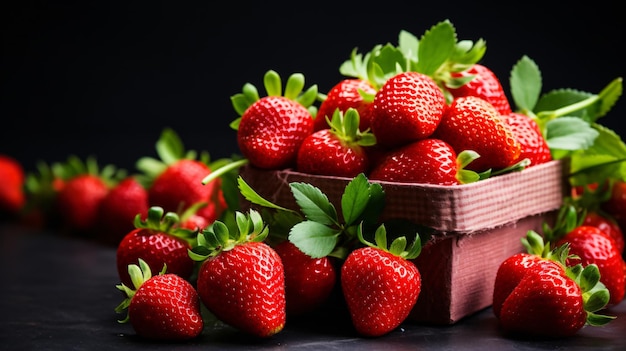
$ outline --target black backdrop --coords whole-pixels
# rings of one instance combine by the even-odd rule
[[[454,24],[460,39],[486,39],[488,50],[482,62],[494,70],[508,91],[508,73],[515,62],[525,54],[536,61],[542,71],[544,91],[556,88],[572,88],[596,93],[613,79],[625,75],[623,52],[625,24],[616,2],[598,2],[547,10],[541,3],[503,2],[499,5],[464,2],[439,1],[434,4],[416,1],[406,5],[390,2],[366,5],[354,2],[350,9],[317,2],[292,2],[277,6],[266,2],[255,5],[232,2],[225,3],[164,1],[137,2],[81,1],[15,1],[12,5],[4,1],[1,10],[2,42],[0,124],[0,152],[15,156],[30,171],[38,160],[53,162],[65,160],[68,155],[96,156],[101,164],[111,164],[133,170],[135,161],[143,155],[155,156],[154,143],[165,126],[171,127],[179,133],[187,149],[209,151],[213,158],[226,157],[238,152],[235,134],[227,125],[236,116],[228,97],[240,91],[246,81],[261,87],[263,73],[272,68],[285,77],[294,72],[305,73],[307,86],[316,84],[325,92],[341,78],[337,69],[355,46],[365,52],[377,43],[396,42],[399,31],[404,29],[418,35],[437,22],[448,19]],[[614,109],[601,123],[626,136],[619,125],[626,106],[623,96]]]

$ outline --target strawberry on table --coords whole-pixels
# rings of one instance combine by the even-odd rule
[[[321,129],[311,134],[304,139],[298,151],[296,163],[296,170],[304,173],[333,176],[353,177],[368,170],[369,166],[368,155],[364,147],[371,146],[376,143],[374,135],[368,131],[362,132],[359,128],[360,115],[355,108],[350,108],[344,113],[336,109],[330,121],[329,128]]]
[[[419,235],[415,235],[415,240],[407,247],[407,237],[397,237],[387,248],[387,235],[385,226],[381,225],[375,232],[375,244],[364,239],[360,226],[358,232],[360,241],[366,245],[350,252],[342,266],[340,280],[343,293],[351,318],[354,327],[360,335],[368,337],[375,337],[384,335],[392,331],[405,321],[417,301],[421,291],[421,276],[419,270],[411,260],[417,257],[421,251],[421,244]]]
[[[127,298],[115,308],[115,312],[122,313],[126,311],[127,315],[120,323],[130,322],[137,335],[148,339],[176,341],[193,339],[200,335],[204,327],[204,323],[201,313],[200,301],[197,292],[189,282],[176,274],[166,273],[166,265],[158,275],[153,276],[150,266],[140,258],[138,264],[129,264],[128,269],[128,275],[133,278],[131,284],[123,283],[115,287],[126,294]]]
[[[371,119],[371,128],[378,143],[384,147],[390,148],[402,145],[431,136],[441,121],[446,104],[444,94],[431,77],[417,72],[401,72],[388,79],[377,93],[373,103],[373,109]]]
[[[249,83],[245,84],[242,92],[231,97],[232,105],[240,117],[231,122],[231,127],[237,131],[237,142],[242,155],[254,166],[266,169],[281,169],[294,166],[299,148],[303,140],[313,132],[316,108],[312,106],[318,97],[317,85],[313,85],[303,93],[304,75],[297,73],[293,74],[288,78],[283,95],[281,78],[275,71],[269,70],[264,77],[264,84],[268,96],[260,97],[256,87]]]
[[[10,156],[0,154],[0,215],[7,215],[11,218],[16,218],[17,214],[21,211],[26,203],[26,196],[24,186],[26,176],[22,164],[16,159]]]
[[[230,230],[222,221],[218,221],[198,234],[198,243],[189,254],[192,259],[201,262],[197,278],[197,290],[203,305],[221,321],[248,334],[262,338],[270,337],[282,331],[286,321],[285,277],[283,264],[277,252],[264,241],[269,231],[260,214],[253,209],[247,214],[235,212],[237,229]]]
[[[195,267],[194,261],[189,257],[188,252],[195,240],[195,232],[181,227],[179,216],[173,212],[164,213],[163,207],[153,206],[149,208],[146,220],[142,220],[141,215],[137,214],[134,220],[135,228],[124,236],[117,247],[116,256],[117,271],[122,282],[127,285],[131,284],[131,278],[128,274],[127,267],[141,258],[155,271],[167,265],[169,273],[177,274],[185,279],[190,279]]]

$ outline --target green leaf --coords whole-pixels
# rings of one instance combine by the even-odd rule
[[[326,225],[338,225],[338,218],[336,210],[333,204],[329,201],[327,197],[319,188],[307,183],[295,182],[290,183],[290,187],[296,201],[305,217],[310,220]]]
[[[534,109],[534,112],[538,115],[545,111],[551,112],[577,103],[593,96],[593,94],[572,89],[555,89],[541,96]],[[580,110],[568,113],[568,116],[578,117],[586,121],[592,121],[591,115],[592,117],[600,105],[596,104]]]
[[[321,223],[308,220],[299,223],[292,227],[289,236],[289,241],[299,248],[301,251],[314,258],[319,258],[327,256],[334,250],[339,238],[341,231],[329,227]]]
[[[243,178],[240,175],[237,180],[241,195],[247,200],[254,204],[256,204],[265,207],[270,208],[287,211],[292,211],[292,210],[282,207],[271,202],[267,200],[262,197],[247,184]]]
[[[407,58],[412,61],[417,62],[419,43],[419,39],[413,34],[405,30],[401,30],[398,37],[398,48],[403,54]]]
[[[533,111],[541,93],[542,87],[542,79],[540,70],[533,60],[525,55],[513,66],[510,76],[510,84],[511,94],[517,108],[523,112],[526,111]]]
[[[456,42],[457,42],[455,29],[449,20],[445,20],[433,26],[423,34],[419,41],[418,60],[416,70],[418,72],[431,76],[449,59],[455,50]]]
[[[573,150],[587,149],[593,144],[599,134],[597,130],[593,129],[588,123],[579,118],[573,117],[561,117],[550,121],[546,125],[546,140],[550,149]]]
[[[341,205],[343,217],[346,225],[347,226],[354,224],[358,220],[365,209],[366,208],[370,198],[370,185],[365,175],[361,173],[348,183],[341,198]]]
[[[623,79],[620,77],[614,80],[606,87],[599,93],[602,103],[598,112],[597,118],[604,116],[614,105],[617,101],[621,95],[623,90],[622,81]]]

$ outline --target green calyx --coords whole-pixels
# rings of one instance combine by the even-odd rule
[[[396,256],[409,260],[413,259],[419,256],[422,248],[419,233],[416,234],[414,239],[407,249],[407,240],[406,236],[399,236],[394,239],[388,247],[387,240],[387,231],[385,225],[381,224],[376,230],[374,235],[375,239],[374,244],[364,238],[362,225],[359,225],[357,232],[359,241],[367,246],[377,248],[390,253]]]
[[[139,258],[138,261],[139,265],[131,264],[128,267],[128,272],[134,287],[129,287],[122,283],[116,286],[117,289],[125,293],[126,297],[115,309],[115,312],[120,313],[127,312],[129,306],[136,292],[143,284],[145,282],[152,278],[152,273],[150,267],[143,259]],[[125,323],[129,321],[128,312],[123,320],[118,320],[119,323]],[[165,264],[160,274],[165,274],[167,268]]]
[[[586,215],[586,209],[581,207],[577,207],[566,198],[563,205],[559,209],[559,211],[552,227],[550,227],[547,223],[543,223],[542,228],[545,238],[553,244],[577,227],[581,225]]]
[[[522,244],[528,253],[549,260],[556,262],[563,267],[566,267],[566,261],[568,257],[574,257],[569,255],[570,245],[566,243],[553,249],[550,241],[544,241],[544,238],[539,234],[533,230],[529,230],[526,236],[521,239]]]
[[[210,257],[218,256],[221,252],[232,250],[235,246],[248,242],[261,242],[265,240],[269,233],[269,228],[264,221],[260,213],[254,209],[250,209],[247,214],[237,211],[235,213],[235,220],[237,228],[232,230],[223,222],[218,220],[211,225],[200,232],[197,237],[197,244],[193,249],[189,250],[189,255],[193,261],[203,261]]]
[[[571,267],[567,267],[566,274],[578,284],[582,291],[583,303],[584,308],[587,314],[586,325],[597,326],[605,325],[617,317],[611,316],[595,313],[606,307],[610,299],[610,293],[604,284],[600,282],[601,275],[596,264],[590,264],[584,267],[580,264]]]
[[[109,164],[102,167],[99,165],[97,159],[93,156],[89,156],[83,160],[75,155],[70,155],[64,163],[55,163],[51,165],[52,177],[63,180],[68,180],[77,176],[86,174],[95,176],[101,179],[108,187],[112,187],[127,175],[126,169],[118,169],[115,165]]]
[[[321,98],[316,84],[303,91],[305,84],[305,76],[301,73],[293,73],[288,78],[283,92],[282,80],[279,74],[273,70],[268,70],[264,76],[263,82],[266,90],[267,96],[282,96],[299,103],[303,106],[308,109],[312,116],[316,116],[317,108],[312,104]],[[242,92],[231,96],[231,104],[239,116],[242,116],[249,107],[261,98],[257,88],[252,83],[245,83],[242,89]],[[237,130],[240,122],[240,117],[229,124],[232,129]]]
[[[350,108],[344,113],[338,109],[334,112],[331,120],[327,120],[329,124],[331,133],[337,136],[339,140],[340,140],[349,146],[352,145],[371,146],[376,144],[376,139],[373,133],[371,133],[369,129],[361,132],[359,128],[360,118],[358,111],[354,108]]]
[[[194,243],[195,233],[194,231],[180,227],[181,220],[179,215],[174,212],[170,212],[164,213],[164,208],[157,206],[153,206],[149,208],[146,220],[142,220],[141,215],[137,214],[134,219],[134,227],[140,229],[148,229],[182,239],[192,244]]]

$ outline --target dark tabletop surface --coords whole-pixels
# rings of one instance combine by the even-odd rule
[[[116,323],[121,316],[113,311],[121,299],[121,292],[114,288],[118,281],[115,265],[115,249],[85,239],[64,237],[7,223],[0,223],[0,275],[2,283],[0,290],[0,350],[205,350],[212,349],[257,350],[301,349],[306,350],[377,350],[381,349],[408,350],[434,349],[441,350],[489,349],[506,350],[626,350],[626,302],[612,308],[606,312],[618,318],[604,327],[584,327],[575,337],[558,340],[522,340],[505,338],[498,330],[497,321],[489,307],[450,326],[428,326],[407,322],[389,334],[376,338],[363,338],[356,335],[340,312],[333,317],[331,310],[306,320],[289,320],[284,330],[271,338],[260,340],[249,337],[216,321],[209,321],[200,337],[192,341],[179,343],[149,342],[138,338],[130,325]]]

